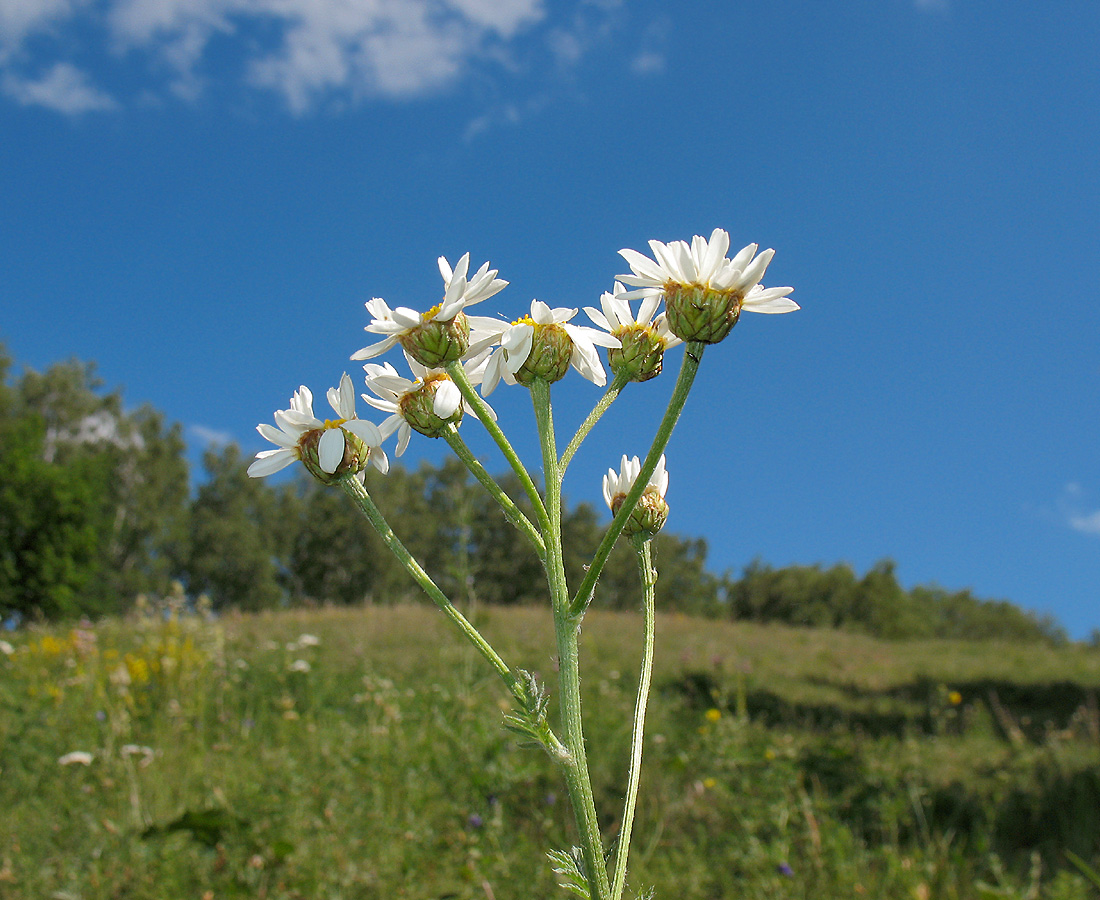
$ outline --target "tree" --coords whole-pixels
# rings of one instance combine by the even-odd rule
[[[130,414],[123,409],[120,391],[103,394],[93,365],[73,361],[55,364],[41,374],[27,369],[12,387],[6,382],[12,361],[0,348],[0,446],[5,465],[0,468],[0,490],[4,495],[4,565],[19,576],[9,576],[9,585],[18,583],[18,597],[0,600],[29,614],[60,616],[124,610],[139,592],[164,592],[181,556],[175,547],[183,540],[188,484],[180,426],[166,427],[162,416],[147,405]]]
[[[209,480],[199,488],[191,509],[191,541],[187,564],[187,584],[191,593],[208,593],[217,608],[231,606],[246,610],[262,609],[284,602],[286,594],[280,585],[277,564],[278,531],[276,495],[266,483],[249,477],[238,446],[231,443],[220,450],[208,448],[202,460]]]

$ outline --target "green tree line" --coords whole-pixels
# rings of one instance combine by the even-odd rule
[[[209,448],[203,458],[205,479],[192,491],[181,428],[148,405],[126,410],[120,391],[104,392],[92,364],[72,361],[13,377],[11,360],[0,345],[0,614],[45,619],[125,613],[139,595],[164,595],[178,579],[192,596],[207,594],[216,608],[262,609],[301,604],[393,603],[418,598],[418,591],[345,495],[300,475],[280,483],[246,476],[247,461],[236,444]],[[881,562],[860,578],[849,565],[770,567],[756,561],[737,576],[709,571],[704,539],[661,533],[654,541],[662,608],[716,617],[857,630],[888,638],[945,637],[1056,641],[1066,639],[1057,624],[1011,605],[932,587],[901,588],[890,561]],[[367,486],[399,535],[444,591],[459,603],[526,604],[547,602],[536,556],[457,459],[368,475]],[[579,583],[587,557],[602,535],[605,519],[590,503],[568,504],[562,519],[567,571],[572,583]],[[617,547],[600,579],[595,602],[605,608],[631,609],[639,597],[636,564],[627,546]],[[527,503],[523,490],[507,475],[500,482],[523,508]]]

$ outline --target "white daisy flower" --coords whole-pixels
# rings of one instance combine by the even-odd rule
[[[359,361],[377,357],[399,343],[424,365],[440,366],[460,358],[469,351],[469,326],[462,314],[464,309],[491,297],[509,283],[496,277],[497,270],[489,268],[489,261],[468,279],[469,253],[465,253],[453,270],[445,257],[439,257],[438,263],[445,287],[444,300],[424,313],[405,307],[390,308],[382,298],[374,298],[365,305],[373,318],[365,331],[386,336],[381,341],[357,351],[351,358]]]
[[[597,329],[569,324],[579,310],[566,308],[551,308],[541,301],[533,299],[530,314],[511,324],[497,323],[499,347],[492,353],[485,371],[481,394],[488,396],[502,379],[508,384],[529,383],[532,378],[540,377],[551,383],[562,378],[570,366],[598,386],[606,385],[606,375],[595,347],[617,348],[621,346],[619,339]]]
[[[683,342],[669,328],[666,315],[662,313],[654,319],[653,317],[661,298],[659,293],[651,292],[644,296],[636,318],[632,313],[625,289],[621,283],[615,282],[613,292],[604,292],[601,297],[602,312],[592,307],[585,307],[585,312],[595,324],[620,340],[622,348],[609,350],[609,364],[616,375],[625,368],[633,381],[645,381],[661,373],[664,351]]]
[[[401,456],[407,448],[413,429],[432,438],[441,436],[446,425],[459,422],[465,412],[474,413],[473,409],[464,401],[458,388],[444,370],[424,367],[406,354],[406,358],[415,379],[404,378],[390,363],[365,365],[367,387],[377,396],[361,395],[369,405],[392,414],[380,424],[379,429],[384,439],[396,431],[398,435],[396,456]],[[482,351],[478,356],[463,363],[463,368],[472,385],[481,384],[489,353]],[[490,407],[489,413],[495,420],[495,414]]]
[[[345,372],[338,388],[330,388],[326,395],[337,416],[336,420],[321,420],[313,414],[313,395],[305,385],[301,386],[291,399],[290,409],[276,411],[274,416],[278,429],[265,423],[257,426],[258,432],[269,441],[278,445],[278,449],[261,451],[248,469],[248,476],[261,477],[272,474],[300,459],[313,474],[325,481],[329,476],[342,477],[349,470],[361,471],[368,461],[382,472],[388,471],[388,461],[380,446],[383,439],[377,426],[356,416],[354,386]]]
[[[662,455],[624,529],[627,535],[642,533],[652,536],[661,530],[667,518],[669,508],[665,500],[669,480],[664,455]],[[619,473],[610,468],[603,478],[603,495],[606,503],[613,514],[617,514],[636,481],[641,469],[641,464],[637,456],[630,458],[623,454]]]
[[[732,327],[742,309],[760,313],[787,313],[800,307],[787,297],[794,289],[790,287],[763,288],[759,283],[775,252],[769,249],[757,254],[758,244],[749,244],[728,260],[729,234],[716,228],[708,240],[696,234],[690,246],[682,240],[667,244],[654,240],[649,242],[654,260],[628,248],[620,251],[633,273],[618,276],[621,282],[639,289],[622,294],[624,299],[657,295],[666,297],[670,328],[683,339],[712,343],[722,339]]]

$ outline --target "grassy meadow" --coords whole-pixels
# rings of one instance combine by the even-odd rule
[[[0,898],[196,898],[473,898],[499,900],[563,897],[544,853],[571,846],[570,816],[558,773],[540,751],[520,748],[500,725],[508,697],[486,666],[429,606],[292,611],[215,619],[154,615],[81,627],[35,628],[8,635],[0,653]],[[653,698],[627,897],[655,888],[657,898],[1048,898],[1058,900],[1099,896],[1069,853],[1091,866],[1100,864],[1100,652],[1090,648],[933,641],[891,643],[845,633],[672,617],[659,617]],[[592,610],[584,624],[582,658],[590,763],[606,836],[616,833],[639,658],[640,618]],[[530,669],[553,687],[552,625],[545,609],[478,609],[473,618],[512,666]]]

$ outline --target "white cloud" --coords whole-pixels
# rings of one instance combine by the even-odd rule
[[[15,48],[30,34],[52,28],[59,22],[72,16],[78,7],[88,4],[89,0],[0,0],[0,61],[3,61],[5,51]]]
[[[499,47],[545,19],[544,0],[105,0],[81,25],[104,34],[106,47],[116,55],[142,51],[154,60],[153,69],[169,72],[168,90],[185,97],[196,97],[204,83],[203,67],[213,42],[227,37],[235,42],[222,59],[234,60],[248,83],[278,92],[293,111],[303,112],[328,91],[342,91],[354,99],[366,96],[407,97],[431,92],[457,81],[472,60],[492,57]],[[18,50],[32,32],[60,33],[92,0],[0,0],[0,66],[13,65]],[[86,108],[105,108],[102,97],[84,93]],[[59,63],[56,73],[71,75],[77,71],[69,63]],[[14,84],[31,84],[9,71]]]
[[[631,71],[637,75],[655,74],[663,71],[665,67],[665,58],[663,54],[655,51],[642,51],[633,58],[630,65]]]
[[[657,74],[664,71],[666,60],[664,49],[667,42],[667,37],[673,26],[671,20],[666,16],[660,16],[649,23],[642,36],[639,49],[631,61],[630,66],[631,71],[637,75],[648,75]]]
[[[1082,508],[1086,501],[1086,492],[1079,482],[1069,482],[1064,487],[1059,505],[1063,519],[1072,529],[1081,533],[1100,536],[1100,510],[1086,511]]]
[[[10,73],[5,75],[2,82],[3,93],[25,106],[37,105],[62,113],[71,115],[93,111],[102,111],[116,109],[118,104],[111,96],[93,86],[85,73],[69,63],[59,61],[39,80],[28,80]]]
[[[1069,519],[1069,524],[1073,529],[1085,534],[1091,534],[1100,536],[1100,509],[1089,514],[1077,515],[1071,515]]]
[[[188,427],[188,433],[206,445],[222,446],[232,443],[234,439],[233,435],[228,432],[216,430],[202,425],[193,424]]]

